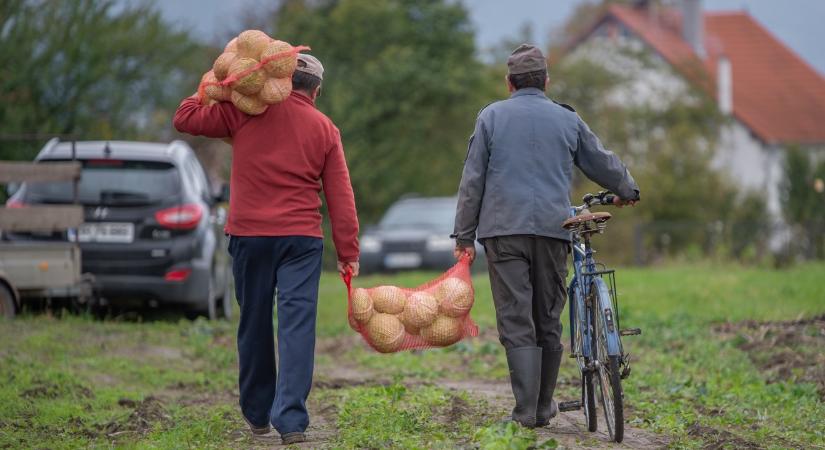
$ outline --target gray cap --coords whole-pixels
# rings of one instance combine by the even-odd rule
[[[508,73],[514,75],[543,70],[547,69],[546,59],[540,50],[536,46],[528,44],[521,44],[512,52],[507,61],[508,69]]]
[[[298,59],[298,64],[296,70],[310,74],[315,76],[323,80],[323,76],[324,70],[323,66],[319,60],[315,57],[309,54],[302,53],[298,53],[297,57]]]

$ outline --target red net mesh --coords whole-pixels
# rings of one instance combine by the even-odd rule
[[[449,346],[469,336],[478,336],[478,328],[469,315],[474,302],[474,293],[471,277],[469,260],[463,257],[459,262],[439,277],[416,288],[402,288],[394,286],[379,286],[371,288],[353,288],[349,273],[343,276],[348,289],[348,317],[350,326],[361,335],[371,348],[382,353],[391,353],[406,350]]]
[[[202,80],[198,87],[198,99],[203,103],[205,98],[205,89],[209,86],[221,86],[225,87],[230,86],[235,82],[260,69],[269,63],[288,56],[295,55],[300,52],[307,50],[311,50],[309,46],[299,45],[283,52],[277,53],[261,59],[254,65],[238,73],[227,75],[227,77],[221,81],[208,81]]]

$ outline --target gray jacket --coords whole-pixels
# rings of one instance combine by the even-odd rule
[[[570,233],[561,228],[562,222],[569,216],[571,179],[574,163],[589,178],[624,199],[637,198],[639,188],[625,166],[615,154],[605,149],[597,137],[575,112],[548,99],[540,89],[526,88],[514,92],[509,99],[493,103],[480,112],[471,138],[459,188],[454,237],[464,246],[476,239],[508,235],[533,235],[570,240]]]

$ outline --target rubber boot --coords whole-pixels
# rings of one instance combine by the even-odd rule
[[[549,424],[550,420],[558,414],[558,406],[553,397],[561,361],[563,350],[552,350],[542,349],[540,390],[539,391],[536,418],[536,427],[543,427]]]
[[[511,349],[506,352],[510,375],[512,388],[516,404],[512,412],[512,420],[526,427],[535,427],[538,396],[540,386],[541,358],[542,351],[540,347],[520,347]]]

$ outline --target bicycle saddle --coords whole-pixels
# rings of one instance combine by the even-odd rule
[[[580,214],[565,220],[562,225],[563,229],[570,230],[576,228],[587,222],[603,223],[607,221],[613,216],[607,212],[599,212],[591,213],[589,212],[584,214]]]

